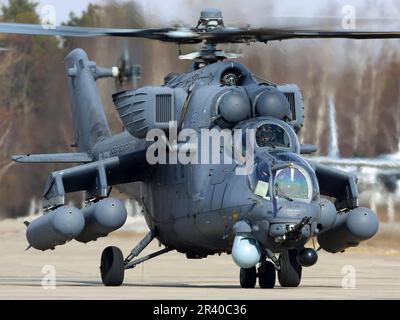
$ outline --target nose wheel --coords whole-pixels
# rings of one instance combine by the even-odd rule
[[[273,263],[269,261],[265,261],[261,263],[259,269],[258,267],[258,272],[259,284],[260,288],[270,288],[268,289],[274,288],[276,280],[276,276],[275,267]]]
[[[248,268],[241,268],[240,271],[240,284],[242,288],[254,288],[256,284],[257,277],[257,273],[255,265],[254,267]]]
[[[111,246],[104,249],[101,256],[101,261],[100,270],[102,281],[105,286],[119,286],[123,283],[124,277],[124,260],[123,255],[120,249],[113,246]]]
[[[274,288],[276,280],[276,276],[275,267],[273,263],[269,261],[262,261],[257,271],[255,266],[251,268],[240,268],[240,284],[242,288],[255,288],[256,283],[258,278],[260,288]]]

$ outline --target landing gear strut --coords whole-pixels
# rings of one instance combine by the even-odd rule
[[[131,252],[125,260],[120,249],[116,247],[108,247],[104,249],[101,258],[100,270],[102,281],[105,286],[120,286],[124,279],[124,270],[133,268],[137,265],[174,249],[170,248],[165,248],[138,259],[132,260],[139,255],[150,243],[156,236],[155,230],[151,230],[139,243]]]

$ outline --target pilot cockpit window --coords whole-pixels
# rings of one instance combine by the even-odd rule
[[[293,166],[277,171],[274,181],[274,193],[277,198],[283,198],[291,201],[296,200],[307,202],[311,201],[312,194],[311,193],[311,182],[309,177],[306,171],[299,167]]]
[[[269,123],[265,123],[261,125],[256,129],[256,143],[258,147],[263,148],[265,147],[271,149],[279,148],[280,149],[290,149],[290,139],[288,134],[285,129],[278,125]]]
[[[289,201],[297,201],[310,203],[313,195],[313,190],[311,178],[305,169],[295,164],[275,172],[271,172],[270,168],[267,162],[261,161],[256,163],[254,169],[249,175],[250,186],[254,194],[269,200],[273,192],[273,196],[279,199],[285,199]],[[274,179],[270,178],[272,173]]]

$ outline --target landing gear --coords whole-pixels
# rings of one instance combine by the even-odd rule
[[[249,268],[241,268],[240,271],[240,283],[242,288],[254,288],[256,284],[257,275],[256,266]]]
[[[269,261],[265,261],[261,263],[259,269],[258,267],[258,272],[259,284],[260,288],[274,288],[276,280],[276,276],[275,267],[273,263]]]
[[[273,263],[269,261],[262,261],[257,271],[255,266],[251,268],[240,268],[240,283],[242,288],[254,288],[256,284],[258,278],[260,288],[274,288],[276,279],[275,267]]]
[[[120,249],[116,247],[111,246],[104,249],[101,258],[101,262],[100,269],[102,281],[105,286],[120,286],[124,279],[124,259],[122,253]]]
[[[125,260],[120,249],[116,247],[111,246],[104,249],[101,258],[101,262],[100,269],[102,281],[105,286],[120,286],[124,279],[124,273],[125,269],[131,269],[141,263],[175,249],[172,248],[166,248],[134,260],[133,259],[139,255],[156,236],[156,232],[152,229],[145,237],[131,252]]]
[[[286,250],[281,253],[279,257],[280,270],[278,272],[278,276],[279,282],[282,287],[298,287],[301,281],[302,270],[302,266],[297,262],[297,249],[291,250]]]

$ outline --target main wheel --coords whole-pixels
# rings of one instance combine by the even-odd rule
[[[276,276],[275,267],[273,263],[269,261],[264,261],[260,266],[258,270],[258,272],[259,284],[260,288],[274,288],[276,280]]]
[[[241,268],[240,271],[240,283],[242,288],[254,288],[256,284],[257,276],[256,268],[255,266],[251,268]]]
[[[100,269],[102,281],[105,286],[119,286],[123,283],[124,277],[124,260],[123,255],[120,249],[113,246],[111,246],[104,249],[101,256],[101,262]]]
[[[287,250],[283,252],[279,255],[280,269],[278,272],[278,276],[279,282],[282,287],[298,287],[301,281],[302,270],[302,266],[298,263],[296,258],[297,256],[297,250]]]

